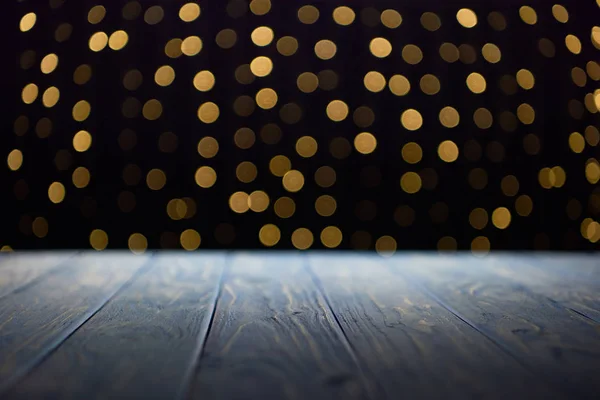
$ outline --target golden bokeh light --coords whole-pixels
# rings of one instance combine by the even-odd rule
[[[42,103],[45,107],[50,108],[55,106],[58,102],[60,97],[60,93],[59,89],[53,86],[47,89],[44,92],[42,96]]]
[[[201,139],[198,144],[197,150],[200,155],[205,158],[212,158],[216,156],[219,150],[219,145],[216,139],[212,137],[208,136]]]
[[[90,103],[85,100],[80,100],[73,106],[72,111],[72,116],[75,121],[80,122],[85,121],[89,116],[91,111],[91,107]]]
[[[487,225],[489,220],[488,214],[486,210],[482,208],[474,208],[469,215],[469,222],[471,226],[475,229],[480,230],[484,229]]]
[[[213,168],[209,166],[203,166],[198,168],[195,174],[195,180],[196,184],[202,188],[208,188],[212,187],[215,183],[217,178],[217,174]]]
[[[19,28],[21,32],[26,32],[31,30],[34,26],[36,24],[37,18],[36,14],[32,12],[25,14],[21,19],[19,24]]]
[[[214,123],[218,118],[220,113],[219,108],[215,103],[211,102],[206,102],[201,105],[198,109],[197,114],[199,120],[207,124]]]
[[[511,214],[509,210],[505,207],[499,207],[494,210],[492,214],[492,222],[495,227],[499,229],[506,229],[510,225],[511,221]]]
[[[320,14],[319,10],[315,7],[311,5],[306,5],[299,8],[297,14],[299,20],[304,24],[314,24],[319,18]]]
[[[87,187],[89,183],[91,178],[90,173],[88,169],[84,167],[78,167],[73,171],[72,175],[72,179],[73,185],[77,188],[81,189]]]
[[[183,40],[179,38],[173,38],[166,43],[164,50],[166,55],[170,58],[176,58],[180,57],[183,53],[182,52],[182,44]]]
[[[148,173],[146,177],[146,181],[148,188],[155,191],[160,190],[166,185],[167,179],[165,174],[162,170],[158,169],[151,169]]]
[[[439,120],[442,125],[447,128],[452,128],[457,127],[460,121],[460,117],[458,111],[454,108],[450,106],[446,106],[440,111],[439,116]]]
[[[202,50],[203,44],[202,40],[197,36],[190,36],[186,38],[181,42],[181,53],[188,56],[194,56],[198,54]]]
[[[236,168],[236,176],[239,181],[245,183],[249,183],[255,180],[257,175],[258,171],[256,167],[253,163],[248,161],[244,161],[239,164]]]
[[[390,42],[386,39],[381,37],[376,38],[372,39],[369,45],[370,52],[376,57],[380,58],[384,58],[390,55],[392,51],[392,46]]]
[[[89,240],[91,246],[94,250],[99,251],[105,250],[108,245],[109,239],[107,233],[103,230],[99,229],[95,229],[90,233]]]
[[[272,42],[274,38],[274,34],[273,30],[269,27],[265,26],[261,26],[254,29],[251,34],[251,39],[254,44],[258,46],[263,47],[268,45]]]
[[[191,22],[195,20],[200,16],[201,10],[199,4],[192,2],[190,2],[185,4],[180,8],[179,13],[179,17],[182,21],[187,22]]]
[[[13,149],[8,155],[7,160],[7,164],[10,170],[12,171],[16,171],[20,169],[23,163],[23,153],[18,149]]]
[[[218,46],[223,49],[230,49],[236,44],[237,40],[237,33],[232,29],[227,28],[220,31],[215,37],[215,41]]]
[[[560,4],[556,4],[552,6],[552,13],[555,19],[559,22],[563,23],[567,23],[569,19],[569,14],[566,8]]]
[[[341,6],[334,9],[333,14],[333,18],[336,23],[340,25],[345,26],[352,24],[355,19],[355,15],[354,11],[350,8],[346,6]]]
[[[111,49],[116,51],[120,50],[126,46],[128,42],[129,38],[127,33],[123,30],[119,30],[112,33],[108,41],[108,44]]]
[[[507,175],[502,179],[501,184],[501,189],[504,195],[507,196],[511,197],[515,196],[518,192],[520,187],[518,179],[513,175]]]
[[[518,215],[525,217],[530,215],[533,209],[533,202],[531,198],[527,195],[521,195],[516,199],[515,204],[515,208],[517,212]]]
[[[264,15],[268,13],[271,9],[271,1],[269,0],[252,0],[250,3],[249,7],[252,13],[256,15]]]
[[[335,55],[337,51],[337,46],[333,41],[327,40],[321,40],[316,43],[314,47],[314,51],[317,57],[323,60],[328,60],[332,59]]]
[[[462,9],[461,9],[457,12],[456,17],[458,21],[462,26],[466,28],[470,28],[474,27],[477,23],[477,16],[473,10],[465,8],[464,8]]]
[[[371,154],[376,149],[377,145],[377,140],[374,135],[368,132],[362,132],[357,135],[354,140],[354,146],[357,151],[362,154]]]
[[[375,93],[380,92],[385,88],[386,84],[386,80],[384,76],[380,73],[376,71],[369,71],[364,77],[363,82],[366,89],[370,91]]]
[[[493,64],[500,62],[502,57],[500,49],[495,44],[491,43],[487,43],[483,46],[482,50],[482,54],[485,60]]]
[[[523,6],[519,8],[519,13],[521,20],[527,24],[532,25],[536,24],[538,19],[536,11],[531,7],[529,6]]]
[[[282,183],[285,189],[290,192],[297,192],[301,190],[305,182],[303,174],[299,171],[295,170],[288,170],[284,175],[282,179]]]
[[[56,69],[58,65],[59,59],[57,55],[53,53],[50,53],[43,58],[40,64],[40,68],[43,74],[49,74],[51,73]]]
[[[421,15],[420,20],[422,27],[431,32],[434,32],[438,30],[441,26],[441,21],[438,15],[432,12],[426,12]]]
[[[486,80],[481,74],[477,73],[472,73],[467,77],[466,84],[470,91],[476,94],[482,94],[486,89]]]
[[[568,50],[572,53],[576,55],[581,53],[582,47],[581,41],[574,35],[570,34],[566,36],[565,40],[565,44]]]
[[[134,233],[129,236],[128,242],[128,246],[131,252],[135,254],[142,254],[147,250],[148,244],[147,238],[143,234],[139,233]]]
[[[493,122],[493,117],[490,111],[485,108],[479,108],[474,112],[473,119],[478,128],[483,129],[488,129],[492,126]]]
[[[239,214],[247,212],[250,209],[249,204],[249,196],[246,192],[239,191],[232,194],[229,199],[229,205],[232,211]]]
[[[278,100],[278,96],[275,90],[268,88],[263,88],[257,92],[255,99],[256,102],[259,107],[266,110],[271,109],[277,104]]]
[[[299,90],[305,93],[311,93],[315,91],[318,87],[319,83],[318,77],[314,73],[308,72],[304,72],[299,75],[296,82]]]
[[[453,162],[457,160],[459,152],[457,145],[453,141],[448,140],[441,142],[438,148],[438,154],[441,159],[446,162]]]
[[[39,239],[44,238],[47,236],[49,229],[49,225],[47,221],[44,217],[36,217],[32,223],[32,231],[36,237],[41,238]]]
[[[445,42],[440,46],[439,51],[440,57],[445,61],[449,63],[453,63],[459,60],[460,55],[459,50],[455,45],[451,43]]]
[[[400,181],[400,185],[403,191],[409,194],[413,194],[418,193],[422,186],[422,182],[421,178],[417,173],[413,172],[408,172],[403,174]]]
[[[517,115],[520,121],[524,124],[529,125],[533,123],[535,119],[535,110],[529,104],[525,103],[522,103],[517,109]]]
[[[395,10],[391,9],[387,9],[382,12],[380,16],[381,22],[385,27],[392,29],[398,28],[402,23],[402,17],[400,13]]]
[[[435,75],[429,74],[425,74],[420,80],[420,87],[423,93],[430,95],[436,95],[440,90],[440,83],[438,79]]]
[[[312,233],[309,229],[305,228],[298,228],[292,233],[291,240],[294,247],[300,250],[305,250],[311,247],[314,242],[314,237]]]
[[[151,25],[155,25],[159,23],[163,20],[164,16],[164,11],[162,7],[158,5],[156,5],[148,8],[144,14],[144,20],[147,24]]]
[[[142,111],[143,116],[148,120],[153,121],[159,118],[162,114],[163,109],[161,102],[156,99],[149,99],[144,105]]]
[[[327,195],[322,195],[317,198],[315,202],[315,209],[320,216],[324,217],[328,217],[334,214],[337,208],[337,203],[335,199],[331,196]]]
[[[270,203],[269,197],[264,191],[258,190],[251,193],[248,197],[248,207],[253,211],[258,213],[263,212],[267,209]]]
[[[73,147],[77,152],[83,152],[87,151],[91,147],[92,141],[92,137],[89,132],[85,131],[86,130],[82,130],[77,132],[74,136],[72,141]]]
[[[180,243],[183,249],[189,251],[193,251],[199,248],[201,243],[201,236],[196,230],[192,229],[186,229],[181,233],[180,238]]]
[[[48,191],[48,196],[51,202],[55,204],[61,203],[64,200],[66,193],[65,187],[62,183],[58,182],[54,182],[49,186]]]
[[[474,238],[471,243],[471,251],[472,251],[474,255],[481,256],[486,255],[490,250],[491,246],[490,242],[488,238],[484,236],[479,236],[475,238]]]
[[[421,62],[423,58],[423,54],[421,50],[417,45],[409,44],[403,47],[402,53],[402,57],[407,64],[415,65]]]
[[[390,257],[396,252],[397,248],[397,243],[395,239],[389,235],[385,235],[377,239],[375,246],[376,252],[381,255],[385,257]]]
[[[401,115],[401,123],[404,128],[410,131],[415,131],[422,127],[423,119],[421,115],[417,110],[413,109],[409,109],[404,111]]]
[[[318,143],[313,137],[309,136],[303,136],[297,140],[296,145],[296,151],[300,156],[305,158],[309,158],[315,155],[318,149]]]
[[[270,58],[264,56],[260,56],[253,59],[250,64],[250,69],[253,74],[258,77],[264,77],[268,75],[272,72],[273,68],[273,64]]]
[[[102,50],[107,46],[108,42],[108,37],[106,33],[101,31],[95,33],[90,37],[89,42],[89,48],[94,52],[98,52]]]
[[[389,83],[389,88],[392,93],[397,96],[403,96],[407,94],[410,90],[410,82],[407,78],[402,75],[395,75],[390,78]]]
[[[403,146],[401,151],[402,157],[404,161],[410,164],[415,164],[421,161],[423,153],[421,148],[418,144],[413,142],[409,142]]]
[[[346,103],[341,100],[333,100],[328,104],[326,109],[326,113],[330,120],[337,122],[343,121],[348,115],[349,109]]]
[[[529,70],[525,69],[521,69],[517,72],[516,76],[518,84],[525,90],[529,90],[533,88],[535,84],[535,79],[533,75]]]
[[[330,187],[334,185],[337,177],[334,169],[328,166],[323,166],[318,168],[314,176],[315,182],[321,187],[326,188]]]
[[[175,78],[175,71],[170,65],[165,65],[158,68],[155,73],[154,78],[156,84],[163,87],[169,86],[173,82]]]
[[[341,244],[343,237],[341,230],[335,226],[328,226],[322,230],[320,235],[320,239],[323,245],[328,248],[336,248]]]
[[[39,91],[38,86],[33,83],[29,83],[23,88],[21,96],[22,100],[25,104],[31,104],[36,100],[39,93]]]
[[[286,197],[282,197],[277,199],[274,205],[274,210],[277,216],[281,218],[290,218],[295,212],[296,207],[294,202],[292,198]]]
[[[259,239],[261,243],[265,246],[270,247],[275,246],[279,242],[281,238],[281,234],[280,230],[276,225],[272,224],[266,224],[260,229],[259,234]]]
[[[279,177],[283,177],[287,172],[291,170],[291,161],[285,156],[281,155],[277,155],[270,160],[269,167],[270,172],[275,176]]]
[[[284,36],[277,41],[276,46],[277,49],[280,54],[288,57],[293,55],[297,52],[298,48],[298,40],[291,36]]]

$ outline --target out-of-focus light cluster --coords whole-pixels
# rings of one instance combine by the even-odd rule
[[[79,21],[68,20],[63,2],[50,2],[47,10],[30,11],[27,2],[20,3],[20,110],[14,121],[15,145],[4,150],[14,198],[23,210],[12,233],[32,237],[31,246],[53,238],[53,228],[65,223],[59,215],[73,217],[71,235],[85,234],[92,249],[127,247],[138,254],[150,247],[197,249],[202,246],[238,246],[245,241],[268,247],[373,249],[385,256],[405,247],[406,234],[429,231],[440,252],[468,248],[481,255],[508,240],[506,234],[531,224],[541,227],[527,248],[550,248],[546,225],[566,219],[572,227],[564,241],[600,243],[600,181],[598,113],[600,106],[599,26],[582,26],[575,17],[585,10],[574,4],[521,5],[487,13],[472,8],[416,12],[414,7],[356,8],[342,3],[294,5],[273,0],[232,0],[209,6],[197,1],[152,5],[137,1],[120,4],[103,3],[87,8]],[[514,32],[527,36],[529,54],[515,54]],[[545,211],[545,198],[559,192],[562,210]],[[43,165],[33,147],[45,146],[51,153],[51,165]],[[545,62],[564,67],[563,75],[549,76],[544,71]],[[204,23],[223,20],[227,21],[215,31],[204,29]],[[35,38],[46,36],[57,43],[44,49]],[[85,38],[85,48],[71,46],[73,34]],[[95,95],[103,85],[112,85],[109,97]],[[45,203],[38,200],[33,211],[28,201],[42,192]],[[212,227],[204,223],[208,215],[221,220]],[[12,250],[11,237],[6,237],[1,250]],[[40,144],[22,140],[33,133]],[[364,35],[356,49],[352,35]],[[109,199],[101,193],[107,188],[116,195]],[[116,143],[121,154],[106,150]],[[549,107],[545,97],[557,98]],[[170,229],[155,233],[162,224]],[[102,169],[119,170],[112,175]]]

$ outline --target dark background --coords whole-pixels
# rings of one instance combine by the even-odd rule
[[[17,172],[1,167],[2,196],[0,245],[15,249],[90,248],[90,232],[99,228],[108,234],[108,248],[127,248],[130,234],[143,233],[150,248],[180,248],[179,237],[184,230],[193,229],[201,235],[200,248],[263,248],[258,233],[265,224],[276,224],[282,237],[273,248],[293,248],[291,235],[302,226],[314,234],[313,249],[325,248],[318,236],[326,226],[337,226],[344,236],[338,249],[388,249],[377,239],[391,235],[398,249],[472,249],[474,238],[485,237],[493,249],[597,250],[600,229],[590,241],[585,229],[600,213],[600,189],[585,176],[586,162],[599,157],[599,146],[588,143],[579,155],[569,148],[569,134],[600,125],[596,108],[585,106],[584,97],[599,88],[590,74],[583,88],[571,79],[571,69],[599,61],[599,52],[589,35],[600,19],[600,9],[594,0],[562,2],[570,16],[564,25],[553,18],[551,1],[462,1],[459,6],[447,1],[274,1],[266,15],[254,15],[245,1],[200,1],[201,17],[188,24],[178,18],[181,1],[128,1],[19,1],[6,21],[15,48],[4,63],[12,62],[9,125],[1,134],[3,158],[14,148],[23,151],[25,161]],[[362,77],[373,69],[387,78],[400,73],[411,81],[410,94],[398,98],[386,88],[378,94],[366,91]],[[270,159],[284,154],[305,178],[303,189],[290,194],[269,170]],[[242,94],[253,97],[264,86],[278,91],[278,106],[268,111],[257,107],[250,116],[236,115],[232,104]],[[233,213],[227,201],[233,192],[265,191],[271,200],[266,212]],[[235,80],[235,70],[260,55],[270,57],[274,65],[272,74],[244,85]],[[337,85],[306,94],[298,90],[296,79],[300,73],[333,70],[338,78]],[[128,33],[130,42],[121,50],[90,51],[88,38],[98,30],[110,34],[120,28]],[[142,104],[157,98],[163,105],[163,115],[155,121],[122,115],[122,104],[130,97]],[[169,40],[194,35],[202,38],[203,48],[197,56],[166,57],[164,47]],[[473,46],[477,59],[448,63],[439,56],[439,49],[443,42]],[[499,123],[502,112],[514,113],[522,102],[530,104],[537,112],[533,125]],[[539,170],[560,166],[568,178],[562,187],[546,189],[539,184]],[[171,198],[192,198],[196,210],[180,220],[170,219],[166,207]],[[374,134],[379,144],[373,154],[360,154],[352,145],[355,136],[364,130]],[[324,111],[328,103],[336,98],[345,101],[351,112],[343,122],[331,122]],[[401,175],[412,170],[420,174],[425,186],[415,194],[406,194],[399,185]],[[407,108],[419,109],[424,121],[420,129],[411,133],[400,124],[400,115]],[[191,81],[199,70],[210,70],[216,77],[216,85],[210,92],[197,92]],[[197,119],[198,105],[210,100],[220,106],[220,118],[211,125]],[[369,42],[375,37],[386,37],[394,47],[390,57],[379,59],[369,53]],[[296,139],[309,134],[320,146],[314,157],[304,158],[295,153]],[[217,172],[216,185],[203,189],[194,182],[196,169],[207,164]],[[438,119],[438,111],[449,104],[459,111],[461,119],[457,128],[443,128]],[[257,47],[249,37],[257,26],[271,26],[276,37],[268,47]],[[452,140],[461,151],[456,162],[447,163],[438,158],[437,147],[443,140]],[[338,52],[331,61],[316,58],[313,45],[322,38],[334,41]],[[219,142],[218,156],[207,160],[197,153],[198,141],[208,135]],[[154,83],[154,71],[163,64],[173,67],[177,76],[172,84],[163,88]],[[241,149],[234,144],[234,133],[243,126],[253,130],[257,140],[250,149]],[[279,218],[272,205],[283,195],[293,199],[297,210],[291,218]],[[400,151],[405,143],[417,142],[423,150],[423,159],[415,165],[404,161]],[[357,17],[350,26],[338,26],[331,14],[339,5],[351,6]],[[236,179],[236,168],[241,161],[254,162],[259,174],[250,184]],[[441,92],[430,97],[419,89],[419,78],[432,73],[441,81]],[[298,8],[309,3],[318,7],[321,16],[314,25],[302,24],[297,17]],[[315,200],[326,193],[338,202],[333,216],[320,216],[315,210]],[[404,20],[397,29],[386,28],[376,17],[387,8],[398,10]],[[83,128],[94,137],[90,150],[80,153],[73,150],[72,136]],[[315,182],[314,173],[324,165],[336,170],[335,185],[324,189]],[[165,172],[168,183],[160,190],[149,190],[145,174],[155,167]],[[294,36],[300,45],[294,56],[282,56],[275,45],[282,36]],[[483,74],[488,90],[477,95],[470,92],[464,81],[471,72]],[[485,106],[495,118],[491,128],[482,130],[473,123],[473,111]],[[79,123],[71,118],[72,105],[83,98],[93,106],[89,118]],[[230,50],[218,47],[214,37],[225,27],[236,31],[238,40]],[[417,66],[404,62],[400,51],[407,44],[419,45],[424,58]],[[302,109],[302,118],[292,125],[281,120],[280,109],[292,101]],[[369,127],[358,127],[351,116],[362,105],[374,111],[375,120]],[[457,22],[456,11],[467,6],[477,14],[478,24],[469,30]],[[92,173],[89,186],[78,190],[71,181],[73,170],[82,165]],[[478,206],[486,210],[491,219],[482,230],[469,225],[469,213]],[[525,67],[536,76],[533,90],[523,90],[514,80],[516,72]],[[495,227],[490,216],[500,206],[511,211],[511,223],[505,230]],[[52,108],[43,107],[40,96],[49,85],[60,88],[60,101]],[[48,198],[48,186],[57,180],[66,186],[65,200],[55,205]],[[481,49],[488,42],[501,48],[502,60],[494,65],[482,58]],[[133,92],[122,85],[125,74],[134,68],[141,72],[144,82]],[[162,5],[165,18],[155,26],[144,22],[144,12],[152,5]],[[58,69],[46,75],[40,71],[39,61],[49,52],[59,55]],[[91,80],[82,86],[73,82],[73,71],[83,63],[92,66]],[[22,103],[20,90],[31,81],[41,89],[35,103]],[[534,208],[528,216],[518,215],[514,204],[520,195],[530,196]],[[129,185],[123,181],[123,169],[132,163],[140,168],[140,183]],[[423,12],[435,12],[442,26],[432,33],[419,21]],[[517,195],[506,195],[501,188],[502,178],[513,174],[520,182]],[[488,178],[486,187],[475,189],[468,178],[474,168],[484,169]],[[96,25],[88,23],[88,10],[98,3],[106,7],[106,17]],[[19,31],[19,19],[29,11],[37,14],[37,23],[28,33]],[[534,7],[538,19],[535,25],[525,24],[518,15],[522,5]],[[501,12],[507,22],[505,30],[494,29],[487,20],[491,11]],[[576,35],[582,43],[581,54],[572,54],[565,45],[566,34]],[[49,137],[36,135],[36,124],[44,116],[53,122]],[[159,137],[169,131],[177,137],[177,146],[160,150]],[[527,151],[523,141],[529,133],[539,138],[539,152]],[[57,41],[54,32],[65,22],[73,27],[67,40]],[[413,223],[398,223],[399,207],[412,209]],[[550,57],[539,52],[540,39],[550,39],[555,49]],[[32,226],[40,216],[48,223],[48,233],[39,235]],[[260,131],[277,128],[280,140],[265,140]],[[347,140],[348,154],[330,146]],[[124,17],[124,6],[135,12]],[[131,203],[124,211],[123,196]]]

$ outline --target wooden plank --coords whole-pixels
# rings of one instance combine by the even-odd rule
[[[192,399],[344,399],[366,398],[366,389],[363,385],[361,374],[334,318],[307,271],[303,267],[304,257],[297,255],[259,254],[255,253],[251,255],[238,255],[234,257],[226,274],[224,286],[217,304],[215,317],[191,392]]]
[[[156,256],[151,270],[142,275],[129,287],[121,292],[70,337],[43,363],[8,393],[8,397],[15,399],[40,399],[44,398],[77,399],[91,398],[168,399],[180,397],[181,388],[185,386],[199,355],[214,307],[225,255],[182,255],[177,253]]]
[[[433,300],[390,268],[380,256],[339,255],[316,255],[309,256],[311,269],[318,278],[336,316],[370,379],[380,388],[379,398],[397,398],[400,393],[410,393],[410,399],[454,399],[477,398],[496,399],[517,398],[559,398],[548,391],[545,384],[490,341]]]
[[[468,255],[453,256],[414,256],[394,259],[390,261],[400,271],[421,284],[434,294],[439,301],[477,329],[493,340],[529,368],[543,376],[556,389],[568,394],[572,398],[595,398],[600,389],[600,382],[597,378],[600,370],[600,328],[595,322],[576,313],[570,312],[546,297],[535,293],[528,286],[500,276],[485,266],[486,260]]]
[[[490,266],[491,272],[525,285],[533,292],[559,304],[571,312],[578,313],[600,324],[600,259],[597,254],[540,254],[514,255],[509,253],[487,257],[483,265]]]
[[[7,389],[36,365],[89,318],[113,296],[120,287],[131,278],[148,259],[149,257],[123,253],[103,254],[92,253],[92,255],[77,256],[64,265],[58,273],[52,274],[20,291],[0,300],[0,393]]]
[[[25,252],[15,252],[11,253],[6,253],[6,257],[0,258],[0,299],[32,283],[37,279],[42,279],[47,274],[58,270],[63,262],[75,255],[75,252],[41,252],[37,253]]]

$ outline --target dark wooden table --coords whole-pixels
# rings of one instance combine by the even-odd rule
[[[600,399],[600,256],[591,254],[493,254],[482,259],[468,254],[446,255],[407,253],[389,258],[364,253],[230,252],[125,254],[127,253],[16,253],[0,256],[0,397],[10,399],[399,399],[516,399]]]

